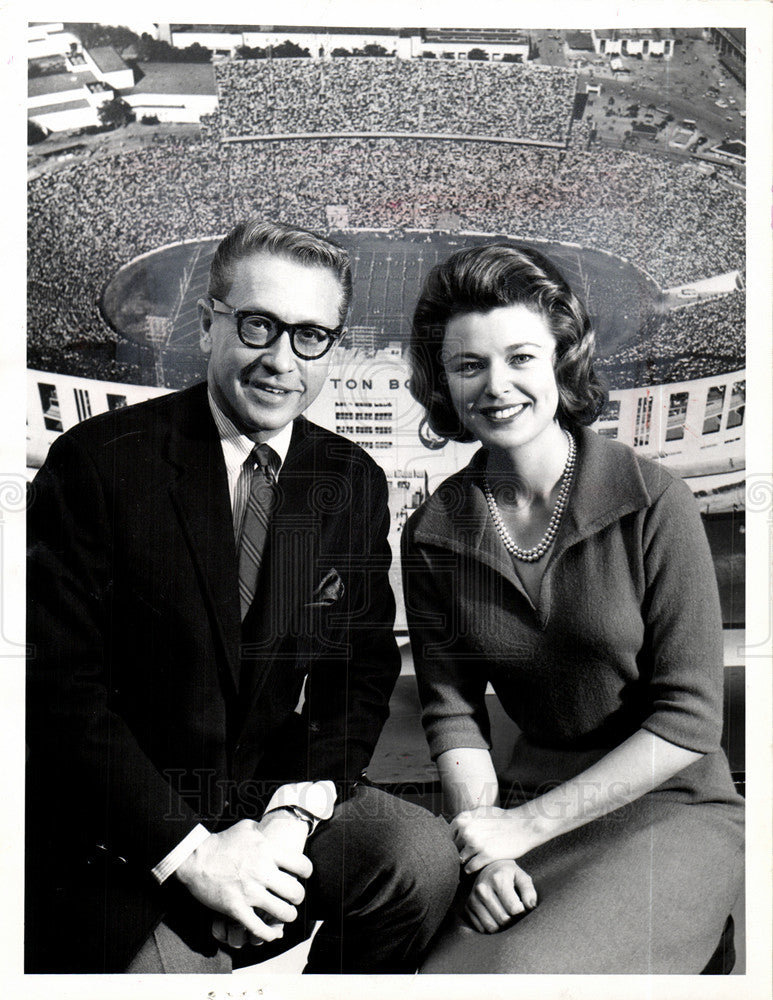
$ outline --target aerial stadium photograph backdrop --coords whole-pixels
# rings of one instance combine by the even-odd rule
[[[352,256],[354,292],[347,328],[322,392],[308,412],[310,419],[362,445],[384,470],[389,485],[393,584],[404,673],[412,673],[399,565],[400,537],[407,518],[448,475],[467,464],[476,448],[435,435],[408,389],[407,345],[412,312],[428,269],[460,247],[496,241],[537,248],[553,260],[589,309],[608,400],[593,429],[658,461],[685,480],[699,504],[714,558],[726,635],[745,626],[745,34],[743,29],[386,29],[197,24],[122,25],[56,22],[29,25],[27,468],[31,479],[57,436],[83,419],[191,385],[205,376],[196,309],[217,243],[240,219],[260,217],[306,228],[342,243]],[[371,777],[394,782],[407,762],[415,781],[433,777],[423,740]],[[726,717],[731,732],[743,734],[743,667],[733,661]],[[728,750],[736,786],[744,788],[743,735]]]
[[[259,215],[324,233],[350,249],[355,298],[326,386],[308,416],[364,446],[385,471],[390,485],[393,552],[406,518],[447,475],[466,464],[475,448],[436,437],[409,392],[406,350],[411,315],[426,271],[458,247],[495,240],[536,247],[552,258],[589,308],[609,400],[594,429],[660,461],[687,480],[700,504],[713,551],[726,627],[744,624],[745,200],[745,43],[743,29],[595,30],[276,28],[271,33],[248,25],[159,24],[146,34],[115,26],[64,22],[29,27],[28,350],[28,467],[35,472],[55,436],[88,416],[191,384],[206,373],[198,345],[196,299],[205,291],[208,266],[219,238],[239,220]]]

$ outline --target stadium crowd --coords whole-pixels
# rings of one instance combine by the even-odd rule
[[[692,380],[743,367],[745,360],[745,294],[738,291],[729,295],[673,310],[668,313],[648,317],[643,324],[635,344],[630,344],[599,362],[598,367],[611,385],[618,389]]]
[[[219,138],[307,133],[334,134],[343,132],[418,133],[469,135],[564,143],[569,131],[577,73],[565,68],[489,62],[366,58],[350,58],[319,61],[285,59],[263,60],[229,60],[215,64],[219,108],[209,124]]]
[[[349,228],[389,230],[448,228],[578,244],[626,258],[647,272],[664,288],[744,267],[744,194],[684,166],[633,151],[536,148],[469,141],[452,143],[441,140],[313,138],[300,140],[223,144],[165,139],[139,150],[93,156],[31,181],[28,201],[29,367],[92,376],[134,382],[152,381],[156,373],[146,371],[147,350],[126,354],[125,342],[109,329],[100,312],[100,295],[118,269],[138,255],[176,241],[210,237],[225,231],[242,217],[257,214],[324,231],[334,208]],[[677,356],[727,356],[729,367],[740,367],[743,350],[743,323],[725,300],[680,311],[650,332],[674,360],[671,377],[684,377]],[[639,354],[615,360],[627,371],[637,370]],[[706,344],[722,343],[715,352],[707,352]]]

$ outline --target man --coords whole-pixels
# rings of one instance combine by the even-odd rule
[[[441,821],[368,785],[364,772],[386,715],[399,664],[393,633],[394,601],[387,580],[389,519],[384,475],[364,451],[301,416],[322,389],[352,294],[349,261],[343,249],[304,231],[254,221],[240,224],[222,241],[213,260],[207,296],[199,300],[201,347],[208,359],[207,383],[83,423],[58,439],[33,484],[30,512],[28,744],[27,972],[217,972],[260,960],[307,934],[317,919],[324,920],[311,948],[307,972],[412,972],[453,897],[459,862]]]

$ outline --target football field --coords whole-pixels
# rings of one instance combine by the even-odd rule
[[[353,335],[368,334],[377,348],[396,341],[405,344],[409,334],[411,316],[427,271],[459,247],[495,241],[536,247],[555,262],[575,292],[585,301],[597,333],[597,354],[603,358],[636,337],[645,318],[659,310],[663,295],[654,280],[629,262],[600,251],[558,243],[539,243],[490,235],[460,235],[437,232],[403,232],[398,235],[349,231],[332,234],[352,255],[354,293],[348,325]],[[113,329],[128,340],[145,345],[151,340],[169,358],[174,357],[176,370],[187,372],[185,381],[203,374],[202,360],[198,357],[198,329],[196,301],[206,290],[208,268],[220,237],[162,247],[123,266],[104,289],[101,301],[102,313]]]

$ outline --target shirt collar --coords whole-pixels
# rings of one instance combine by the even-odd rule
[[[220,439],[227,471],[229,475],[240,470],[255,446],[255,442],[241,432],[219,407],[208,389],[208,402]],[[267,442],[279,458],[279,466],[275,472],[278,473],[285,461],[291,441],[293,426],[291,421]]]
[[[624,515],[648,506],[651,501],[635,454],[628,446],[601,438],[588,428],[580,428],[575,434],[577,445],[576,477],[551,560],[580,539],[590,536]],[[460,552],[467,552],[508,576],[512,576],[512,568],[490,517],[481,485],[486,452],[481,448],[467,466],[440,486],[421,511],[415,531],[416,538]]]

